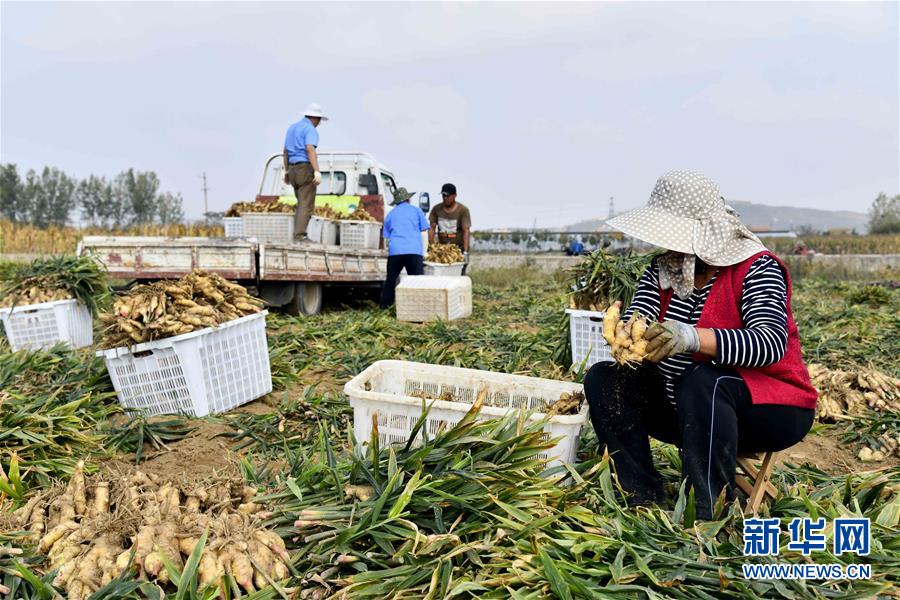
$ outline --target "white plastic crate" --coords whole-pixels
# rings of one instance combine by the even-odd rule
[[[337,221],[316,216],[312,216],[307,227],[307,234],[310,240],[325,245],[338,245],[338,235],[339,227]]]
[[[382,224],[378,222],[341,220],[340,223],[339,243],[341,247],[372,249],[379,248]]]
[[[445,276],[461,276],[466,263],[465,262],[445,264],[425,261],[424,264],[424,275]]]
[[[182,413],[197,416],[220,413],[237,407],[272,391],[270,362],[265,329],[265,311],[224,323],[216,328],[208,328],[161,340],[97,352],[104,359],[120,404],[126,408],[139,409],[150,415]]]
[[[570,309],[565,310],[569,316],[571,348],[573,366],[579,367],[586,358],[585,369],[598,362],[608,362],[613,360],[610,348],[603,336],[602,323],[604,312]]]
[[[396,318],[401,321],[422,322],[435,319],[452,320],[468,317],[472,312],[472,284],[470,278],[463,276],[447,277],[423,275],[403,278],[396,287]]]
[[[71,299],[35,304],[24,304],[8,308],[0,308],[0,316],[9,346],[14,350],[43,350],[61,342],[75,348],[81,348],[94,344],[94,324],[90,311],[76,300]]]
[[[224,234],[226,238],[237,238],[244,237],[244,229],[242,217],[223,217]]]
[[[282,213],[243,213],[241,217],[243,224],[243,235],[247,238],[256,238],[259,242],[284,243],[292,242],[294,237],[294,214]]]
[[[423,410],[423,399],[412,394],[425,392],[424,404],[431,406],[426,422],[415,443],[420,445],[422,432],[429,437],[454,426],[468,411],[482,390],[488,390],[478,418],[483,420],[501,417],[516,409],[535,410],[532,420],[543,418],[541,410],[558,399],[563,394],[583,391],[580,384],[469,369],[393,360],[384,360],[376,362],[345,384],[344,390],[354,411],[353,421],[354,433],[358,443],[367,445],[371,437],[373,416],[377,419],[380,445],[405,444]],[[575,462],[580,432],[588,417],[588,407],[586,401],[578,414],[551,417],[543,430],[548,438],[560,438],[557,445],[540,456],[547,459],[548,467]],[[432,400],[448,393],[454,400]]]
[[[91,314],[87,307],[73,299],[62,300],[0,309],[0,320],[3,324],[6,336],[13,351],[24,349],[32,350],[45,349],[61,342],[77,349],[93,344],[93,324]]]

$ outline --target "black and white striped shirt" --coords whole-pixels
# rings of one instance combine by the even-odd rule
[[[787,343],[787,297],[785,276],[779,264],[770,256],[761,256],[752,263],[743,283],[740,312],[745,327],[740,329],[712,329],[716,337],[716,355],[713,359],[715,364],[750,368],[766,366],[777,362],[783,357]],[[657,263],[654,261],[641,278],[631,305],[622,317],[627,320],[635,309],[653,321],[658,321],[660,311],[659,274]],[[673,294],[666,313],[665,319],[696,325],[699,320],[704,305],[718,273],[702,289],[694,288],[689,298],[683,299]],[[667,397],[674,402],[674,385],[679,376],[692,361],[690,353],[681,353],[668,358],[657,364],[665,380]]]

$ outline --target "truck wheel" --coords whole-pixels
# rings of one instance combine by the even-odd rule
[[[302,282],[296,284],[293,297],[286,307],[289,314],[296,316],[300,315],[309,316],[317,315],[321,311],[323,294],[322,291],[322,284],[315,282]]]

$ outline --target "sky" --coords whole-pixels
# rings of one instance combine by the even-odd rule
[[[474,229],[505,227],[556,227],[607,215],[610,196],[618,211],[644,205],[657,177],[672,169],[696,169],[717,180],[726,198],[778,205],[865,211],[878,193],[900,194],[900,16],[897,2],[314,3],[250,2],[156,3],[30,3],[0,2],[0,162],[17,164],[21,172],[51,164],[78,178],[93,174],[111,177],[128,168],[156,171],[165,190],[183,194],[186,216],[198,219],[203,209],[200,173],[207,173],[211,211],[254,197],[266,158],[282,149],[285,130],[311,101],[321,104],[331,119],[320,126],[320,149],[368,151],[395,173],[400,185],[438,197],[441,183],[453,182],[472,215]]]

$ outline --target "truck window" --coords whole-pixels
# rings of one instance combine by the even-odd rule
[[[385,190],[384,195],[384,199],[387,204],[392,204],[394,200],[394,196],[393,194],[396,189],[396,185],[393,178],[389,175],[382,172],[381,175]]]
[[[339,171],[327,172],[329,171],[321,171],[322,183],[318,186],[316,191],[317,195],[344,195],[346,192],[346,181],[347,177],[345,172]]]

